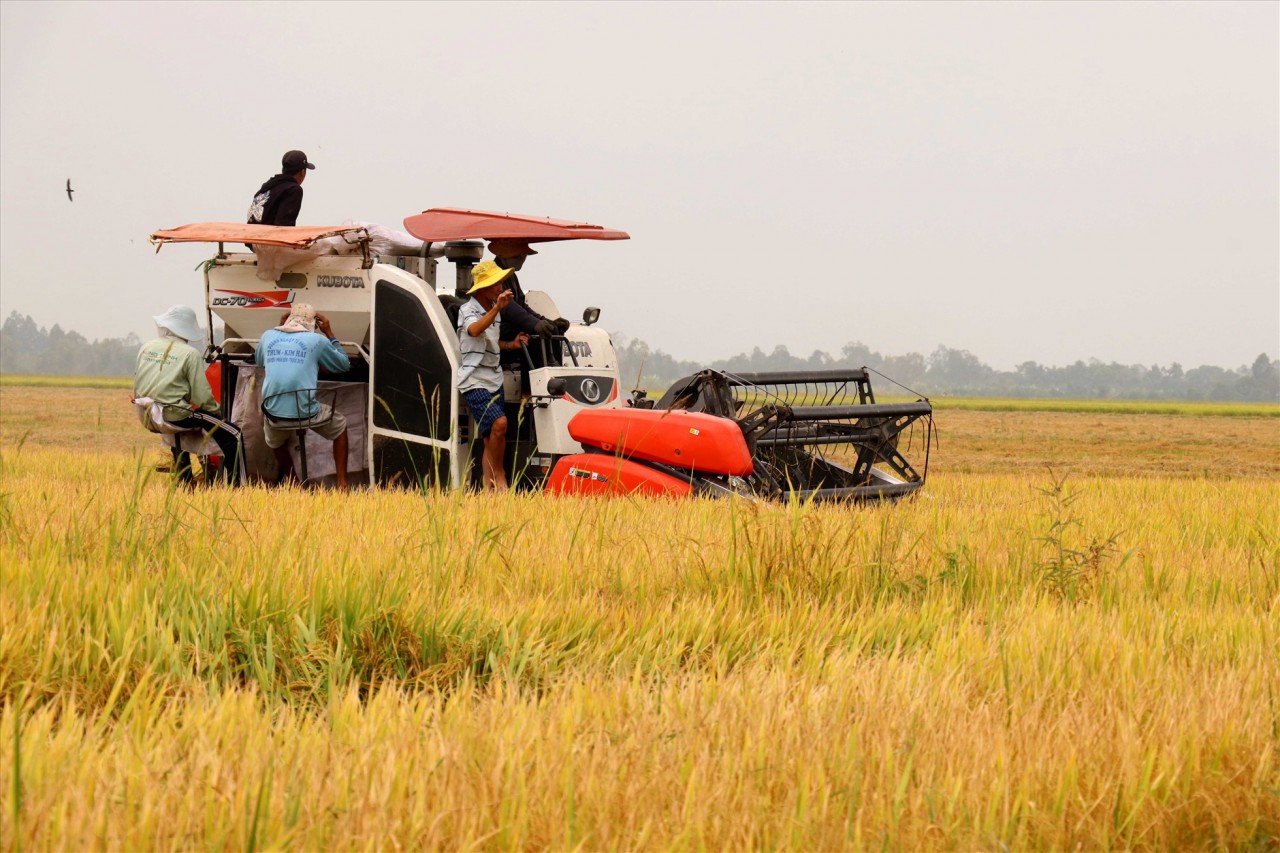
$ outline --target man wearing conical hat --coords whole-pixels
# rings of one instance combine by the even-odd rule
[[[471,299],[460,308],[458,328],[460,345],[459,390],[472,415],[483,441],[482,468],[485,488],[506,491],[508,484],[504,468],[505,438],[507,427],[503,397],[503,381],[499,354],[504,350],[517,350],[527,344],[528,336],[522,332],[510,341],[501,340],[501,312],[514,298],[513,292],[502,289],[502,283],[513,271],[498,266],[492,261],[483,261],[472,269],[473,287],[467,292]]]

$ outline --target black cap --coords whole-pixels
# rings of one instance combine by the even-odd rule
[[[294,174],[304,169],[316,169],[315,165],[309,162],[305,153],[299,150],[290,150],[282,157],[282,174]]]

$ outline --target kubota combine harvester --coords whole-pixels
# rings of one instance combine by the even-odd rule
[[[584,223],[440,207],[405,219],[408,235],[358,223],[331,227],[285,227],[206,222],[155,232],[151,241],[217,243],[217,253],[203,265],[209,325],[215,316],[225,324],[225,339],[208,353],[223,408],[244,431],[246,467],[251,477],[271,479],[276,461],[262,440],[261,370],[251,359],[259,339],[295,301],[308,303],[327,316],[353,366],[346,374],[323,376],[318,391],[348,418],[351,481],[411,487],[462,488],[479,481],[473,460],[473,424],[457,390],[458,344],[453,319],[488,240],[503,239],[540,243],[583,239],[623,240],[627,233]],[[929,401],[878,404],[866,369],[741,373],[707,370],[678,381],[656,402],[639,390],[623,397],[616,353],[607,333],[594,325],[600,310],[589,307],[562,337],[533,338],[521,364],[504,367],[508,433],[507,471],[516,487],[577,494],[728,495],[769,499],[840,500],[901,497],[924,485],[933,414]],[[327,443],[310,432],[292,452],[309,456],[311,479],[324,479],[334,471]],[[925,464],[918,472],[899,450],[900,438],[920,420]],[[561,314],[545,292],[529,291],[528,306],[547,317]],[[436,279],[440,257],[455,264],[454,286]],[[228,251],[228,244],[252,244],[257,252]]]

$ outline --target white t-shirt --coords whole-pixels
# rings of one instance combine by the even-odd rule
[[[496,317],[485,332],[477,338],[467,332],[468,327],[485,316],[488,311],[473,297],[459,310],[458,331],[460,344],[459,391],[463,392],[474,389],[482,389],[493,392],[501,390],[503,384],[500,363],[499,337],[500,315]]]

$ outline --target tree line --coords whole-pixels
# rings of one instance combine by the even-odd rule
[[[760,348],[706,365],[698,362],[679,360],[638,340],[614,335],[623,386],[632,388],[639,378],[639,387],[665,387],[675,380],[708,367],[724,371],[758,372],[782,370],[809,370],[869,367],[923,396],[990,396],[1038,398],[1280,402],[1280,361],[1262,353],[1251,364],[1231,369],[1205,365],[1186,370],[1176,362],[1168,366],[1108,363],[1092,359],[1054,368],[1028,360],[1011,371],[994,370],[969,351],[940,346],[927,357],[919,353],[885,356],[856,341],[845,345],[837,355],[815,350],[809,357],[794,356],[783,345],[766,354]],[[890,383],[872,381],[880,394],[894,394]]]
[[[815,350],[809,357],[794,356],[783,345],[766,354],[760,348],[709,364],[675,358],[637,339],[614,334],[623,387],[666,388],[672,381],[706,368],[741,372],[870,367],[919,394],[1042,398],[1179,400],[1280,402],[1280,361],[1262,353],[1251,364],[1229,369],[1206,365],[1184,370],[1181,365],[1128,365],[1091,359],[1064,366],[1044,366],[1030,360],[1009,371],[994,370],[969,351],[940,346],[927,357],[918,353],[885,356],[856,341],[845,345],[837,355]],[[140,342],[136,334],[90,341],[76,331],[66,331],[56,324],[47,330],[15,310],[0,327],[0,373],[131,376]],[[883,381],[875,384],[880,393],[892,393]]]
[[[110,376],[132,375],[138,350],[142,342],[133,332],[122,338],[108,338],[90,341],[78,332],[64,330],[57,323],[48,329],[38,326],[30,316],[20,315],[14,310],[0,327],[0,372],[11,374]]]

